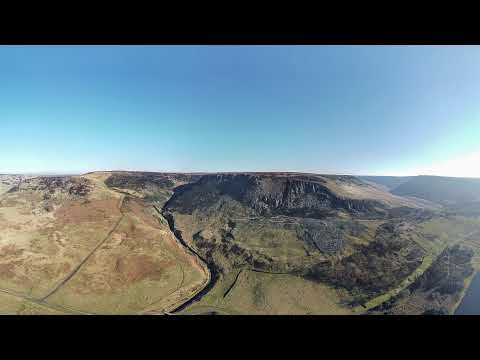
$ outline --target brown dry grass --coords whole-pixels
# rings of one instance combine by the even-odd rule
[[[165,300],[177,292],[195,288],[204,282],[204,271],[178,243],[168,228],[153,217],[140,200],[126,200],[123,210],[125,217],[109,239],[95,253],[75,276],[48,300],[50,303],[73,307],[83,312],[121,314],[142,312],[146,308]]]
[[[85,313],[134,313],[143,311],[147,307],[155,309],[164,299],[171,303],[179,293],[186,296],[204,283],[206,277],[205,270],[197,260],[186,252],[178,243],[166,225],[161,223],[153,216],[154,211],[138,200],[126,201],[121,213],[119,206],[122,195],[107,188],[103,182],[107,175],[99,173],[85,176],[92,183],[92,190],[86,197],[80,198],[63,193],[55,193],[48,201],[51,206],[49,211],[45,209],[45,195],[37,190],[26,188],[21,191],[0,196],[0,290],[12,291],[19,296],[15,301],[0,299],[0,313],[5,305],[5,312],[18,311],[16,303],[24,301],[20,297],[42,299],[66,279],[69,280],[46,300],[46,306],[56,304]],[[110,237],[106,238],[120,219],[123,219]],[[92,254],[76,273],[72,272],[91,254]],[[104,244],[91,253],[105,239]],[[12,299],[11,295],[4,298]]]

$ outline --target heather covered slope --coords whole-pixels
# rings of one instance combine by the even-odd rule
[[[25,303],[42,314],[47,309],[67,313],[114,314],[137,313],[150,309],[168,312],[203,287],[208,278],[207,272],[194,256],[188,253],[172,234],[166,222],[158,214],[154,208],[131,196],[109,189],[103,182],[110,174],[97,173],[74,177],[59,177],[33,178],[22,182],[0,197],[0,292],[10,295],[3,302],[13,301],[10,307],[2,304],[8,313],[20,312]]]

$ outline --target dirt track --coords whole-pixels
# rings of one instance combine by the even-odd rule
[[[39,300],[44,301],[55,293],[73,277],[87,261],[88,261],[98,248],[99,248],[109,239],[112,234],[117,228],[125,216],[122,210],[123,202],[126,196],[122,196],[119,203],[118,208],[122,215],[106,236],[106,237],[99,242],[95,247],[74,269],[71,273],[54,288],[50,291],[43,297]]]

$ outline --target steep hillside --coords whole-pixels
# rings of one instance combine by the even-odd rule
[[[254,313],[301,312],[324,313],[357,311],[356,306],[369,303],[382,294],[406,285],[406,279],[427,267],[432,254],[421,245],[423,236],[418,230],[420,225],[433,217],[434,213],[411,200],[397,197],[350,176],[328,176],[297,174],[246,174],[219,174],[205,175],[195,182],[177,187],[172,198],[165,204],[164,214],[173,230],[205,259],[214,273],[216,282],[210,292],[183,311],[190,313],[206,311],[234,313],[241,310]],[[276,305],[272,281],[295,282],[295,286],[282,288],[293,299],[300,286],[305,292],[305,302],[315,298],[323,307],[308,305],[299,299],[287,309],[281,309]],[[259,274],[269,274],[268,288]]]
[[[456,245],[447,248],[441,253],[429,269],[413,283],[402,292],[387,302],[370,311],[371,314],[390,314],[401,315],[414,314],[418,315],[425,314],[448,314],[452,312],[461,298],[462,292],[464,288],[465,279],[471,277],[474,271],[471,261],[474,255],[473,250]]]
[[[195,209],[208,207],[224,195],[237,202],[252,209],[257,215],[280,215],[319,218],[338,212],[344,212],[366,217],[371,216],[377,216],[387,213],[386,209],[405,206],[415,208],[424,207],[414,201],[395,196],[350,176],[319,176],[292,174],[264,174],[247,173],[243,174],[216,174],[203,176],[197,181],[179,188],[169,202],[169,206],[177,207],[180,211],[190,213]]]

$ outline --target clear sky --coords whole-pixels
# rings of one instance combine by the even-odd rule
[[[158,171],[304,171],[308,172],[375,175],[407,175],[426,174],[480,177],[480,47],[470,46],[140,46],[0,46],[0,172],[45,172],[78,173],[89,171],[118,169]]]

